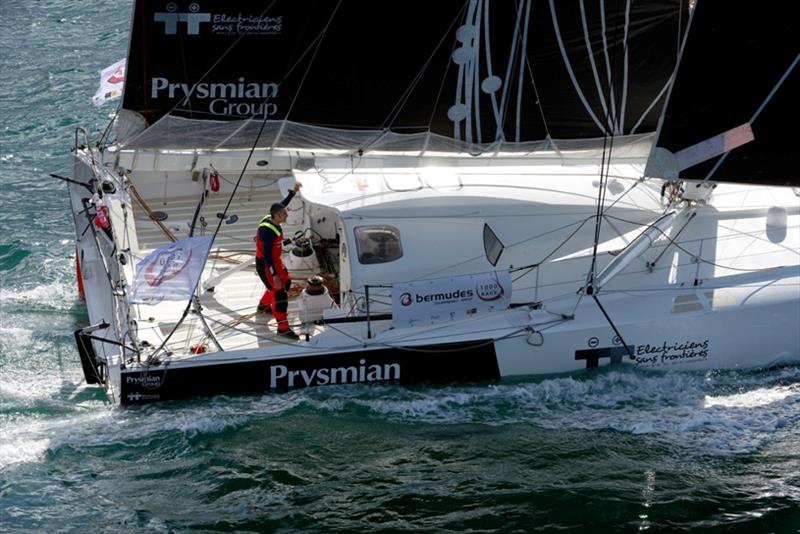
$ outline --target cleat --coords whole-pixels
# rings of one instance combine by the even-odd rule
[[[257,313],[261,314],[265,314],[272,315],[272,311],[270,306],[259,304],[257,307]]]
[[[300,340],[300,337],[293,330],[289,329],[285,330],[279,330],[278,329],[277,334],[292,340]]]

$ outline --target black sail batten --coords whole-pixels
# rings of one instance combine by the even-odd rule
[[[357,0],[328,1],[324,0],[222,0],[157,2],[138,0],[135,5],[123,109],[139,114],[148,127],[166,115],[204,121],[227,121],[265,118],[349,130],[387,130],[398,133],[430,132],[469,143],[520,142],[547,139],[580,139],[655,131],[688,17],[687,2],[676,0],[586,2],[577,0],[490,2],[486,0],[410,0],[390,5]]]
[[[798,185],[800,180],[797,170],[796,140],[797,98],[800,93],[800,66],[797,62],[800,51],[800,4],[796,2],[781,2],[763,6],[740,0],[723,2],[698,0],[692,16],[692,21],[656,145],[674,155],[728,131],[728,138],[719,138],[688,163],[701,159],[706,149],[711,158],[683,168],[676,160],[674,170],[680,178],[778,185]],[[748,123],[752,133],[752,140],[728,151],[723,155],[714,155],[714,146],[731,146],[737,128]]]

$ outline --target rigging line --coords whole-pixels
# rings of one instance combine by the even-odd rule
[[[114,309],[114,296],[115,286],[111,275],[106,256],[103,251],[98,235],[97,231],[93,223],[93,217],[89,213],[88,202],[83,202],[85,209],[84,211],[88,221],[88,228],[92,230],[93,241],[100,257],[104,272],[109,283],[112,302],[111,308]],[[114,242],[112,236],[111,240],[112,250],[109,256],[114,256],[116,252],[116,243]]]
[[[254,328],[252,331],[237,327],[236,324],[242,324],[235,321],[224,323],[216,319],[209,317],[211,321],[217,323],[226,329],[244,335],[253,337],[262,340],[269,341],[278,345],[285,345],[290,347],[318,351],[320,347],[301,344],[292,341],[288,341],[276,335],[267,335],[259,334]],[[326,324],[325,326],[351,339],[357,343],[356,345],[342,346],[338,346],[331,349],[342,350],[361,348],[364,346],[363,340],[346,333],[337,328]]]
[[[173,242],[177,241],[177,239],[174,235],[161,221],[154,217],[154,212],[139,193],[135,186],[129,173],[123,169],[123,173],[128,181],[128,191],[133,194],[131,195],[137,203],[147,214],[150,221],[151,221],[159,228],[166,238]]]
[[[636,182],[617,198],[613,200],[611,204],[606,208],[606,212],[613,208],[616,204],[626,196],[643,181],[636,181]]]
[[[97,251],[100,257],[103,268],[110,286],[110,290],[109,294],[112,325],[119,336],[122,330],[118,313],[119,309],[117,299],[117,287],[113,282],[111,273],[108,264],[106,255],[104,253],[98,238],[98,234],[91,221],[89,221]],[[108,256],[115,257],[117,250],[116,243],[113,239],[112,233],[111,242],[112,248]],[[119,296],[125,297],[124,289]],[[102,234],[106,235],[104,230]],[[89,216],[87,210],[87,218]]]
[[[678,232],[674,235],[673,240],[677,240],[677,239],[683,231],[695,217],[697,214],[697,212],[692,212],[689,217],[685,224],[680,228]],[[652,262],[648,262],[649,267],[651,268],[655,266],[664,254],[668,249],[668,246],[664,248]]]
[[[618,118],[618,133],[624,133],[624,123],[626,108],[628,81],[628,32],[630,24],[630,16],[631,0],[627,0],[626,4],[625,21],[625,28],[623,36],[623,81],[620,116]],[[612,94],[613,92],[613,83],[612,85]]]
[[[514,272],[522,270],[529,269],[529,271],[512,280],[512,283],[522,278],[544,263],[558,251],[563,246],[577,234],[577,232],[594,216],[588,216],[583,221],[568,224],[520,241],[510,244],[508,248],[515,247],[577,224],[579,226],[574,230],[560,243],[537,263],[530,266],[525,266],[509,270],[509,272]],[[453,267],[485,257],[485,255],[478,255],[461,261],[457,264],[449,265],[422,275],[429,278],[433,275],[450,269]],[[415,280],[420,280],[416,277]]]
[[[419,333],[413,340],[417,342],[423,342],[427,340],[437,340],[464,336],[466,332],[456,332],[443,335],[442,331],[451,328],[452,323],[443,322],[436,325],[432,325],[429,329],[424,332]],[[514,326],[504,326],[506,327],[474,329],[466,333],[467,335],[482,334],[495,332],[514,328]],[[513,336],[527,330],[527,324],[526,326],[510,332],[510,333],[495,339],[503,339],[508,336]],[[398,347],[395,345],[391,345],[385,342],[381,343],[375,343],[373,345],[393,347]],[[521,310],[505,310],[513,314]]]
[[[518,0],[516,7],[517,16],[515,22],[511,48],[507,65],[505,78],[503,81],[503,89],[500,106],[500,120],[496,128],[495,141],[505,140],[505,133],[504,128],[507,98],[510,85],[509,82],[512,75],[512,69],[515,63],[517,43],[519,39],[519,33],[522,9],[521,3],[525,0]]]
[[[494,75],[492,66],[491,49],[490,26],[490,3],[488,0],[484,2],[484,14],[483,25],[484,23],[483,35],[485,39],[485,57],[488,77],[493,77]],[[491,100],[496,124],[499,124],[501,120],[497,99],[497,90],[491,92]]]
[[[181,65],[183,70],[184,79],[188,88],[189,84],[189,79],[184,44],[183,33],[178,30],[178,40],[180,52]],[[189,94],[185,94],[184,99],[179,101],[179,105],[180,104],[185,102],[188,106],[188,110],[191,117],[192,111],[192,105],[190,97],[189,99]]]
[[[603,209],[607,192],[607,180],[611,164],[611,155],[613,151],[614,131],[605,130],[604,133],[600,173],[600,181],[598,193],[598,199],[595,224],[595,236],[593,247],[591,266],[590,270],[587,276],[587,287],[591,287],[595,277],[596,273],[597,250],[601,234],[602,217],[604,213]],[[614,82],[613,75],[619,47],[615,45],[611,66],[612,76],[611,84],[613,87]],[[619,29],[617,24],[613,41],[618,43],[618,33]],[[616,19],[619,19],[619,0],[617,0],[617,13]],[[607,110],[606,119],[606,123],[610,122]],[[627,42],[624,42],[623,49],[627,50]],[[608,140],[608,152],[605,151]]]
[[[608,53],[608,44],[606,34],[605,2],[606,0],[601,0],[600,5],[601,33],[606,71],[606,80],[609,86],[610,92],[609,98],[612,109],[612,114],[616,117],[616,106],[614,88],[612,84],[612,77],[609,54]],[[583,13],[583,2],[581,2],[581,10]]]
[[[576,92],[590,117],[593,120],[600,131],[606,132],[606,128],[602,124],[589,105],[577,81],[570,61],[567,55],[558,23],[555,7],[554,0],[549,0],[551,14],[555,35],[556,35],[560,51],[569,75]]]
[[[266,125],[269,118],[265,115],[255,139],[246,159],[232,192],[229,197],[223,212],[223,218],[219,219],[217,226],[212,237],[212,245],[223,223],[234,197],[240,185],[253,154],[257,147]],[[343,0],[339,0],[328,21],[320,33],[315,40],[316,46],[302,78],[286,113],[286,117],[288,118],[295,104],[316,56],[320,48],[323,38],[334,18]],[[294,68],[294,65],[279,83],[279,86]],[[277,137],[272,147],[278,142]],[[301,58],[304,57],[308,50],[306,50]]]
[[[729,285],[704,285],[700,286],[694,286],[676,285],[672,287],[644,287],[632,289],[604,289],[602,294],[621,294],[631,296],[636,296],[641,293],[667,293],[671,292],[684,294],[688,292],[696,291],[700,292],[704,291],[721,290],[731,289]],[[752,281],[754,282],[744,283],[736,287],[743,288],[759,289],[765,287],[765,282],[761,281]],[[785,282],[769,281],[768,284],[772,287],[788,287],[797,288],[796,282]],[[769,269],[774,270],[784,269],[788,266],[782,266]],[[742,276],[740,275],[729,275],[732,276]]]
[[[636,131],[653,108],[658,102],[667,90],[672,91],[672,83],[675,78],[680,60],[680,53],[675,63],[675,67],[670,75],[664,83],[664,85],[647,108],[642,113],[639,118],[628,133],[632,134],[636,133]],[[662,119],[663,121],[663,115],[666,111],[669,100],[669,93],[664,101],[664,106],[659,117],[659,126]],[[625,74],[627,78],[628,70],[627,63],[628,59],[627,50],[625,56]],[[679,19],[684,12],[678,7]],[[623,94],[623,106],[628,98]],[[622,119],[625,120],[625,111],[623,108],[622,113]],[[678,43],[679,49],[683,46],[679,38]],[[678,24],[678,32],[680,36],[680,21]],[[657,134],[659,130],[657,126],[656,130]],[[627,82],[625,89],[627,92]],[[688,27],[687,29],[687,37],[688,35]]]
[[[511,80],[516,72],[517,46],[520,42],[519,32],[520,30],[520,24],[522,17],[522,3],[526,0],[520,0],[514,5],[517,15],[517,17],[514,23],[514,32],[508,58],[508,64],[506,67],[506,76],[503,82],[503,93],[500,99],[500,122],[498,123],[494,138],[495,142],[506,140],[505,124],[506,120],[506,114],[508,111],[508,93],[511,88]]]
[[[110,134],[111,128],[119,114],[122,106],[121,107],[121,103],[116,109],[113,116],[109,121],[104,131],[98,141],[98,145],[102,144],[105,138]]]
[[[472,122],[473,116],[472,112],[473,98],[475,89],[474,80],[475,82],[477,51],[472,47],[472,54],[463,65],[463,70],[464,76],[463,80],[464,102],[463,104],[465,112],[464,122],[465,140],[468,145],[472,145],[473,141],[473,126]],[[470,0],[469,7],[466,19],[473,28],[474,26],[474,18],[477,5],[477,0]],[[474,36],[473,39],[463,43],[463,49],[469,49],[474,40]]]
[[[590,269],[587,275],[587,287],[590,287],[593,283],[596,272],[596,267],[597,251],[600,238],[601,222],[603,214],[602,208],[605,198],[605,186],[604,173],[606,154],[606,146],[608,137],[608,133],[604,133],[603,151],[601,161],[600,176],[596,209],[595,222],[595,229],[591,264]]]
[[[296,61],[292,65],[277,84],[278,89],[311,50],[314,49],[314,58],[319,47],[322,38],[325,34],[332,20],[332,17],[320,32],[311,42]],[[280,128],[272,144],[272,148],[277,144],[288,122],[289,113],[299,95],[300,90],[309,71],[310,66],[313,61],[313,56],[310,62],[298,88],[294,95],[291,105],[284,118],[281,122]],[[245,118],[242,124],[230,134],[217,144],[214,148],[218,149],[223,146],[229,140],[233,138],[249,125],[258,112],[254,112],[249,118]],[[261,101],[263,107],[272,96],[268,95]],[[341,2],[340,0],[332,16],[336,13]]]
[[[317,346],[311,346],[294,342],[286,341],[276,336],[266,336],[253,332],[244,330],[233,325],[223,324],[229,330],[245,335],[272,342],[278,345],[285,345],[290,347],[316,351],[321,349]],[[356,337],[331,324],[324,324],[325,328],[338,333],[356,342],[357,344],[331,347],[330,350],[345,350],[360,349],[365,346],[364,339]],[[388,348],[407,349],[418,352],[449,352],[453,349],[443,350],[435,350],[415,349],[411,347],[406,347],[385,342],[371,342],[367,346],[377,348],[384,347]],[[493,339],[486,344],[516,336],[521,333],[527,331],[527,326]],[[424,341],[428,339],[442,339],[463,336],[465,333],[454,333],[445,335],[439,334],[432,338],[417,338],[416,341]],[[447,328],[449,324],[444,324],[438,327],[430,329],[427,334]],[[556,325],[551,323],[562,322],[567,319],[562,319],[542,323],[548,328]],[[477,334],[496,331],[501,329],[484,329],[471,332]],[[212,359],[207,361],[224,361]]]
[[[142,46],[142,80],[148,80],[147,71],[148,58],[147,49],[147,32],[148,22],[146,16],[147,14],[144,8],[144,2],[141,5],[140,23]],[[144,117],[146,123],[149,117],[149,93],[145,85],[142,92],[143,97]],[[123,78],[130,79],[128,70],[131,68],[126,59],[126,71]],[[137,2],[133,2],[133,14],[132,19],[135,19],[136,10],[137,6]],[[132,37],[129,46],[129,54],[133,52],[132,48],[133,39]],[[125,88],[126,82],[123,86],[123,93]],[[131,30],[133,33],[133,23]],[[124,94],[123,96],[123,104],[124,102]]]
[[[536,100],[536,104],[540,114],[548,141],[552,139],[544,113],[544,111],[541,100],[535,80],[532,66],[526,50],[525,58],[526,64],[529,74],[531,84],[533,88]]]
[[[462,88],[464,77],[464,67],[463,63],[458,65],[458,70],[456,83],[456,87],[455,102],[454,106],[461,105],[461,98]],[[453,120],[453,136],[457,141],[461,141],[461,131],[460,120]]]
[[[231,204],[240,185],[247,168],[265,128],[268,118],[266,114],[264,118],[261,122],[261,126],[250,150],[234,187],[227,201],[223,214],[223,218],[220,219],[214,232],[210,246],[212,246],[226,217]],[[305,72],[287,112],[286,116],[288,117],[294,105],[322,42],[322,38],[327,31],[341,4],[341,0],[339,0],[324,28],[316,40],[317,44]],[[195,295],[194,294],[197,290],[197,285],[181,317],[159,347],[149,356],[148,361],[160,352],[185,319],[194,302]],[[281,81],[285,81],[285,76]]]
[[[575,298],[575,302],[573,307],[569,315],[572,317],[574,317],[579,306],[583,298],[585,293],[581,291],[577,294],[577,298]]]
[[[551,321],[544,323],[540,323],[532,324],[531,326],[534,330],[535,333],[540,333],[544,332],[561,324],[565,322],[573,320],[573,317],[564,317],[560,319]]]
[[[477,137],[477,144],[482,145],[482,137],[481,111],[480,84],[480,59],[481,37],[479,31],[482,21],[484,0],[478,0],[478,2],[473,26],[476,30],[472,41],[474,45],[474,49],[473,62],[475,65],[473,69],[474,76],[473,83],[474,96],[473,100],[474,104],[474,115],[476,124],[475,129]]]
[[[380,126],[381,130],[387,127],[391,127],[415,88],[435,56],[457,22],[461,17],[466,6],[466,2],[459,11],[429,56],[399,99],[390,111]],[[369,143],[361,149],[365,149],[372,143]],[[432,116],[429,124],[429,128],[433,118]],[[444,77],[442,84],[444,84]],[[447,73],[446,69],[445,78]],[[434,107],[434,113],[436,108]]]
[[[611,116],[611,110],[606,103],[605,96],[600,83],[598,70],[596,64],[593,51],[589,37],[588,25],[586,19],[584,0],[580,0],[579,2],[584,41],[586,48],[600,104],[606,117],[606,127],[614,131],[613,121],[616,117]]]
[[[655,227],[658,230],[664,238],[668,240],[670,244],[700,262],[724,269],[743,272],[762,272],[786,266],[778,266],[765,268],[755,269],[737,268],[716,263],[710,260],[705,259],[691,251],[678,244],[676,240],[672,238],[662,230],[651,223],[645,231]],[[608,215],[602,215],[605,217],[632,224],[641,224],[634,221],[627,220],[619,217]],[[702,242],[704,239],[700,239]]]
[[[644,177],[639,179],[629,188],[610,204],[606,209],[607,212],[615,206],[615,205],[625,197],[634,189],[641,184],[651,179]],[[645,195],[650,195],[651,200],[656,200],[655,195],[650,191],[645,190],[643,193]],[[664,213],[670,206],[668,205],[664,207]],[[634,201],[634,206],[639,207]],[[617,175],[615,178],[619,178]]]
[[[233,43],[197,81],[199,83],[235,48],[244,35],[242,35]],[[303,53],[292,65],[282,78],[281,82],[289,76],[299,64],[308,52],[315,46],[316,42],[320,37],[322,33],[312,41]],[[249,124],[250,121],[255,115],[244,119],[244,124],[223,140],[217,144],[215,148],[219,147]],[[180,105],[181,101],[178,101],[173,107],[151,126],[151,128],[162,121]],[[129,145],[133,143],[144,134],[144,130],[131,139],[124,144]],[[270,10],[277,0],[273,0],[260,14],[262,17],[266,12]],[[267,96],[262,102],[263,104],[271,97]],[[194,114],[203,113],[197,110]]]
[[[523,32],[521,47],[517,94],[515,143],[520,143],[521,137],[521,116],[522,96],[524,77],[524,71],[527,60],[527,50],[528,32],[530,24],[530,13],[531,5],[533,0],[526,0],[526,5],[525,22]]]
[[[662,129],[668,104],[670,100],[672,92],[674,88],[674,82],[682,60],[688,38],[694,18],[694,10],[690,10],[688,23],[682,38],[679,38],[680,44],[679,51],[673,71],[664,87],[668,88],[664,103],[660,111],[656,129],[655,135],[647,160],[652,156],[656,148]],[[642,119],[640,119],[630,133],[634,133]],[[679,14],[682,15],[682,7],[678,4]],[[657,98],[653,103],[657,102]]]
[[[539,267],[544,263],[563,246],[577,234],[577,233],[592,217],[590,216],[581,221],[576,229],[572,232],[549,253],[536,264],[530,267],[527,272],[519,276],[512,281],[516,281],[528,275],[534,269]],[[555,232],[577,223],[571,223],[570,225],[566,225],[560,228],[552,230]],[[536,238],[541,237],[548,234],[547,233],[538,235]],[[535,238],[531,238],[527,240],[529,241]],[[516,246],[517,244],[511,245]]]
[[[677,29],[676,50],[676,57],[678,57],[680,53],[680,49],[681,37],[682,34],[681,29],[683,21],[682,13],[683,13],[679,5],[678,10],[678,25]]]
[[[652,109],[659,101],[667,90],[671,88],[674,78],[674,74],[669,77],[660,91],[653,100],[644,111],[632,128],[628,134],[635,134],[638,128]],[[665,110],[667,102],[664,102]]]
[[[618,329],[605,309],[600,302],[599,299],[595,293],[593,293],[592,296],[596,303],[617,337],[618,337],[623,347],[625,348],[628,355],[631,360],[635,360],[635,357],[631,349],[625,341],[623,337]]]
[[[269,149],[273,149],[278,143],[288,121],[291,113],[301,92],[316,57],[320,49],[325,36],[337,13],[343,0],[339,0],[330,17],[321,31],[316,40],[316,45],[310,59],[288,108],[286,112],[285,119],[282,123],[280,129]],[[298,63],[295,64],[284,77],[279,84],[280,86],[294,69]],[[266,123],[267,119],[266,115],[262,124],[261,132]],[[249,160],[256,146],[254,146],[248,159]],[[242,175],[245,173],[243,168]]]
[[[466,114],[464,119],[465,133],[465,143],[470,147],[476,142],[482,145],[482,136],[480,132],[481,124],[480,120],[479,107],[480,99],[478,77],[480,67],[478,60],[477,50],[473,50],[472,57],[466,62],[466,72],[464,84],[464,109]],[[471,152],[473,152],[473,148],[467,148]],[[477,106],[477,112],[472,111]]]
[[[734,226],[730,226],[721,223],[719,227],[732,233],[724,238],[727,240],[746,237],[763,242],[767,242],[762,236],[760,231],[753,231],[749,232],[737,230],[734,222]],[[792,254],[800,256],[800,251],[791,245],[785,245],[776,243],[772,243],[783,251],[792,253]],[[751,244],[755,242],[751,240]],[[791,227],[795,228],[796,226]]]
[[[754,122],[765,108],[793,70],[800,60],[800,54],[798,54],[761,104],[749,120],[750,125]],[[713,168],[709,172],[704,181],[709,180],[715,173],[731,152],[727,151],[719,158]]]
[[[217,59],[197,80],[196,83],[202,82],[217,66],[238,44],[247,34],[242,33]],[[176,104],[155,123],[151,127],[161,121],[166,116],[177,109],[180,104],[181,104],[182,100],[178,100]],[[269,11],[277,2],[277,0],[272,0],[259,15],[259,17],[263,17],[265,13]],[[146,24],[142,23],[142,29],[146,28]],[[144,91],[144,95],[148,95],[148,91]],[[144,10],[142,10],[142,14],[144,15]],[[143,31],[143,39],[145,34]],[[145,54],[143,57],[147,57]]]
[[[324,170],[319,168],[316,163],[316,159],[314,162],[314,168],[320,178],[322,178],[325,183],[329,185],[335,184],[341,181],[347,177],[355,173],[355,172],[360,166],[364,160],[364,158],[359,158],[357,162],[353,165],[351,162],[351,168],[344,173],[337,179],[329,179],[329,177],[325,175]],[[344,201],[333,205],[335,206],[341,204],[346,204],[350,201]]]

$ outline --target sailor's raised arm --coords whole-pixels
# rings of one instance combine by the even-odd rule
[[[286,207],[287,207],[296,194],[302,186],[302,182],[296,181],[293,187],[281,203]]]

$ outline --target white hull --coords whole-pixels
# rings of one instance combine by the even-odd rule
[[[603,296],[603,304],[630,349],[633,360],[590,297],[585,297],[575,309],[575,319],[560,320],[550,312],[515,308],[486,318],[477,318],[437,327],[389,330],[355,345],[352,337],[367,334],[363,322],[344,330],[348,335],[324,336],[313,341],[270,348],[221,353],[208,353],[172,362],[167,366],[131,366],[121,374],[121,383],[112,389],[120,392],[122,403],[136,403],[200,394],[275,391],[331,384],[394,381],[405,383],[460,380],[479,381],[512,376],[541,375],[576,372],[611,365],[631,365],[641,368],[667,370],[694,370],[748,368],[794,363],[800,361],[800,309],[796,292],[800,284],[800,275],[787,273],[768,286],[754,280],[744,285],[722,289],[694,289],[679,293],[682,297],[694,295],[702,310],[674,313],[676,295],[666,293],[656,297],[633,294]],[[709,293],[728,300],[724,306],[715,308]],[[240,375],[241,366],[250,366],[251,371]]]
[[[359,264],[350,242],[350,264],[341,256],[336,275],[342,286],[341,304],[351,309],[325,313],[325,320],[307,328],[309,339],[294,343],[274,336],[274,324],[253,311],[263,288],[247,263],[255,224],[266,206],[282,197],[276,186],[254,174],[248,191],[234,200],[239,222],[224,228],[213,254],[236,261],[209,261],[203,280],[214,286],[214,291],[201,291],[199,301],[223,351],[218,351],[194,313],[181,323],[184,302],[165,302],[155,306],[127,305],[124,294],[134,275],[135,262],[166,240],[119,180],[115,193],[106,195],[111,212],[114,241],[87,226],[83,200],[87,189],[70,185],[91,324],[105,323],[82,356],[102,368],[101,379],[114,400],[125,404],[220,393],[257,392],[342,383],[474,381],[575,372],[608,365],[633,365],[641,368],[694,370],[761,367],[800,360],[800,213],[796,192],[787,188],[720,186],[710,199],[665,207],[657,195],[661,182],[647,182],[622,195],[635,181],[620,176],[619,188],[608,195],[621,200],[603,222],[597,272],[616,261],[620,272],[606,277],[592,296],[584,286],[591,261],[594,223],[580,225],[593,215],[597,183],[590,175],[548,175],[554,167],[525,169],[527,174],[544,173],[533,191],[516,167],[499,165],[491,172],[458,170],[461,187],[443,192],[432,185],[418,190],[385,190],[377,195],[326,191],[311,172],[301,175],[305,186],[302,215],[287,232],[306,226],[344,236],[366,222],[396,226],[403,233],[404,258],[376,266]],[[479,230],[489,224],[506,246],[496,270],[542,263],[535,268],[514,271],[513,308],[409,328],[392,322],[387,289],[373,289],[369,322],[363,303],[365,285],[489,270]],[[151,170],[133,169],[139,192],[153,208],[164,209],[176,233],[195,210],[198,187],[190,172],[167,171],[173,164],[166,155],[163,161],[148,160]],[[647,244],[625,248],[668,209],[676,211],[671,225],[649,235]],[[200,213],[209,221],[227,198],[224,189],[218,197],[209,196]],[[92,179],[92,165],[83,157],[76,160],[74,179],[86,183]],[[490,179],[508,184],[509,191],[493,198],[487,188],[468,185]],[[298,281],[320,268],[298,263],[293,278]],[[151,353],[173,329],[168,355]],[[777,206],[785,216],[780,228],[768,215]],[[365,181],[387,171],[365,165]],[[397,171],[384,182],[398,184],[410,174]],[[300,318],[299,298],[290,304],[290,318]],[[127,344],[125,350],[100,338]],[[136,338],[141,352],[130,350]],[[242,162],[231,156],[231,169]]]

